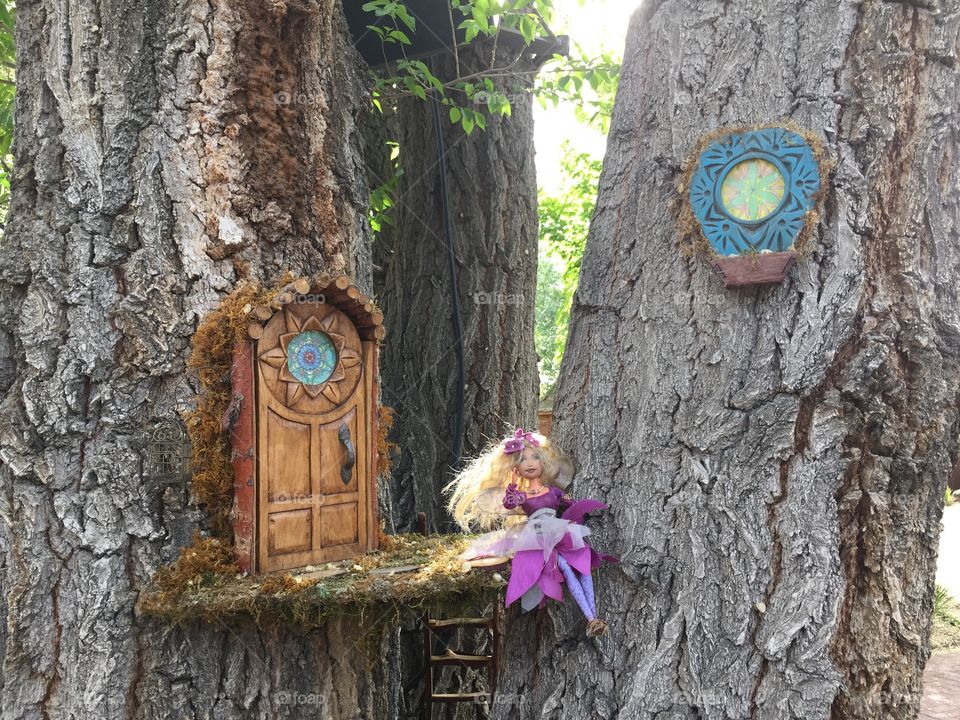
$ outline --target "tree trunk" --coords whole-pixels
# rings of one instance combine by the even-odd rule
[[[450,123],[446,108],[441,110],[448,173],[450,209],[465,360],[463,458],[479,452],[489,440],[518,424],[531,427],[537,418],[538,379],[533,330],[537,256],[537,211],[529,64],[518,65],[529,74],[513,78],[504,88],[512,103],[512,116],[490,120],[487,129],[469,135]],[[400,147],[400,179],[393,227],[387,226],[374,245],[374,261],[383,271],[375,280],[389,335],[382,358],[383,401],[397,410],[392,438],[401,448],[393,464],[391,491],[397,531],[413,529],[417,512],[425,512],[431,529],[450,528],[441,489],[451,478],[452,453],[459,440],[456,431],[458,361],[434,125],[431,104],[414,98],[401,101],[390,123]],[[460,51],[463,75],[490,68],[489,48],[480,46]],[[446,81],[456,77],[452,58],[440,59],[435,73]],[[500,48],[497,63],[508,62],[508,52]],[[383,181],[387,171],[374,173]]]
[[[612,508],[592,519],[596,545],[622,556],[620,568],[598,573],[598,606],[612,627],[609,637],[589,642],[573,605],[511,620],[496,718],[859,718],[915,718],[926,660],[943,488],[956,454],[960,330],[956,108],[960,99],[957,42],[960,3],[798,2],[646,2],[632,20],[609,144],[557,395],[554,438],[580,459],[574,495],[605,499]],[[670,213],[682,162],[702,134],[722,126],[770,122],[786,117],[822,136],[836,164],[810,250],[781,285],[726,291],[704,257],[684,258],[676,247],[676,226]]]
[[[0,697],[4,718],[396,718],[396,662],[368,669],[346,620],[306,635],[281,627],[191,625],[175,629],[133,614],[137,594],[161,563],[173,559],[201,517],[183,506],[182,490],[153,491],[144,483],[137,442],[144,428],[190,407],[197,387],[184,370],[197,321],[244,276],[273,282],[284,268],[305,274],[327,269],[349,271],[364,287],[370,284],[369,242],[365,228],[366,184],[355,121],[368,102],[338,2],[334,0],[94,3],[40,0],[18,7],[15,181],[0,278],[0,393],[0,514],[0,596],[5,599],[0,645],[4,657]],[[383,640],[382,655],[396,658],[396,635]]]

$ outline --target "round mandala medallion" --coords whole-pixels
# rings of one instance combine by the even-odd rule
[[[733,218],[749,222],[755,222],[765,219],[778,209],[785,195],[785,184],[783,175],[773,163],[761,158],[751,158],[735,164],[727,173],[720,186],[721,198],[724,208]]]
[[[320,385],[328,380],[336,367],[337,357],[336,351],[332,342],[328,335],[320,331],[311,330],[302,332],[295,336],[288,345],[287,354],[288,368],[291,374],[302,383],[309,385]]]
[[[794,242],[809,219],[820,185],[820,169],[811,147],[801,135],[784,128],[773,127],[760,130],[728,133],[707,144],[699,155],[690,183],[689,192],[690,207],[715,255],[728,257],[764,252],[784,252],[792,249]]]
[[[318,303],[298,305],[275,314],[267,324],[258,345],[261,368],[266,384],[277,399],[286,406],[300,410],[325,411],[347,399],[357,387],[361,376],[361,344],[351,320],[341,312]]]

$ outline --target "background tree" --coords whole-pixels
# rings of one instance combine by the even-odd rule
[[[462,326],[465,368],[462,455],[475,453],[512,423],[534,424],[537,406],[537,375],[534,342],[534,310],[537,258],[537,219],[531,90],[535,68],[527,51],[505,48],[490,41],[459,49],[459,64],[449,55],[436,60],[434,75],[445,83],[460,73],[470,75],[508,64],[515,69],[495,87],[510,99],[510,115],[490,114],[482,131],[451,124],[445,107],[442,122],[448,183],[446,193],[452,225],[459,312],[453,308],[442,207],[443,195],[431,104],[413,96],[399,100],[385,130],[379,129],[371,143],[382,145],[386,136],[399,143],[398,168],[392,223],[383,227],[374,245],[374,263],[383,270],[374,280],[391,336],[382,356],[383,399],[396,410],[392,440],[401,447],[392,467],[392,498],[398,530],[413,529],[417,512],[426,512],[430,529],[448,527],[441,487],[451,478],[450,469],[459,440],[456,426],[458,372],[456,314]],[[383,182],[395,174],[387,165],[373,174]]]
[[[955,290],[960,263],[958,245],[957,70],[956,3],[813,2],[789,4],[648,2],[632,20],[610,139],[557,393],[555,439],[580,459],[575,494],[607,499],[612,510],[593,521],[598,546],[622,554],[622,566],[598,577],[600,611],[611,623],[611,636],[596,642],[585,639],[579,614],[571,608],[512,618],[496,717],[765,718],[895,718],[916,716],[926,657],[943,489],[955,452],[960,311]],[[823,136],[836,165],[810,251],[780,286],[726,291],[703,257],[684,258],[676,248],[676,225],[669,211],[682,163],[701,135],[720,126],[766,122],[787,117]]]
[[[0,599],[0,651],[3,655],[0,697],[4,717],[155,718],[396,717],[395,645],[381,647],[385,661],[369,672],[350,623],[333,621],[324,631],[303,635],[287,629],[196,625],[175,629],[134,616],[136,595],[161,562],[172,560],[185,539],[177,528],[197,526],[200,514],[185,509],[179,491],[153,492],[143,481],[136,441],[148,425],[192,406],[196,386],[184,369],[197,321],[243,277],[271,281],[285,268],[302,273],[342,269],[370,288],[369,241],[365,229],[367,191],[356,125],[369,106],[362,75],[336,0],[297,0],[290,2],[62,3],[42,0],[18,8],[16,134],[12,200],[0,267]]]
[[[378,234],[374,248],[378,296],[393,334],[383,356],[384,401],[397,409],[392,439],[401,447],[393,467],[392,489],[399,529],[413,529],[417,511],[425,511],[430,528],[448,527],[441,490],[458,458],[479,452],[488,441],[516,423],[536,423],[537,387],[534,320],[537,257],[536,202],[531,93],[545,103],[575,98],[585,120],[604,127],[620,65],[608,54],[591,55],[576,47],[568,58],[554,52],[566,45],[551,32],[553,0],[519,3],[506,0],[472,3],[450,0],[452,20],[466,43],[428,61],[406,58],[389,62],[375,73],[375,105],[386,114],[386,122],[375,117],[367,133],[372,223]],[[407,49],[422,20],[403,4],[377,0],[363,6],[383,20],[375,29],[386,52]],[[454,242],[456,292],[451,292],[443,211],[443,197],[448,199]],[[432,101],[436,97],[442,113],[445,172],[438,157]],[[459,342],[463,337],[463,381],[460,375]],[[440,176],[446,173],[448,186],[444,191]],[[457,398],[462,381],[463,402]]]

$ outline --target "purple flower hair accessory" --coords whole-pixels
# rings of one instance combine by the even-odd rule
[[[524,441],[534,447],[539,447],[540,443],[534,436],[532,432],[525,431],[521,428],[517,428],[513,436],[507,439],[504,443],[504,451],[507,455],[522,451],[524,447]]]

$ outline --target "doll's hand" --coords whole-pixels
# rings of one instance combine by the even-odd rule
[[[527,498],[525,493],[518,491],[518,487],[516,483],[510,483],[507,487],[505,495],[503,500],[503,504],[506,509],[511,510],[523,504]]]

